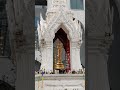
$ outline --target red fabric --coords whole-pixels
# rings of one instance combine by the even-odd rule
[[[67,41],[66,46],[65,50],[66,49],[67,56],[68,64],[67,73],[70,69],[71,71],[70,64],[70,44],[68,39]]]

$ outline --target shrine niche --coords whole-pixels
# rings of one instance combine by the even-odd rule
[[[54,62],[54,66],[55,64],[54,70],[58,69],[64,71],[65,72],[69,72],[67,71],[71,70],[70,63],[70,43],[68,37],[67,39],[67,35],[61,27],[55,34],[55,38],[53,40],[53,45],[54,49],[53,54],[54,52],[53,56],[54,54],[54,60],[53,58]],[[57,64],[59,61],[64,65],[60,66],[62,65],[57,65]],[[60,53],[59,55],[59,49],[58,51],[59,48],[61,52]],[[56,52],[57,50],[58,52]]]
[[[84,23],[84,19],[85,11],[82,12],[74,12],[69,7],[70,0],[47,0],[48,3],[47,8],[46,16],[46,20],[43,20],[41,13],[40,16],[40,21],[38,24],[38,29],[37,27],[38,35],[38,39],[40,48],[41,62],[41,69],[37,72],[35,72],[35,84],[36,90],[43,90],[41,89],[48,90],[85,90],[85,86],[84,82],[85,78],[85,69],[82,69],[85,67],[82,67],[83,64],[83,62],[81,66],[81,62],[83,59],[84,61],[83,56],[84,58],[83,53],[82,55],[84,49],[81,49],[84,44],[83,40],[84,36],[84,31],[82,25],[82,24],[86,25]],[[44,80],[41,79],[45,78],[44,79]],[[78,13],[79,13],[79,17],[78,14]]]
[[[40,25],[38,24],[39,42],[40,42],[41,50],[42,59],[41,66],[42,69],[45,69],[46,72],[54,72],[55,74],[55,59],[57,59],[58,58],[54,55],[55,53],[55,47],[58,51],[57,46],[55,46],[56,40],[59,40],[61,42],[62,46],[62,53],[66,54],[63,56],[62,54],[60,58],[64,60],[61,62],[64,66],[64,69],[61,70],[65,72],[74,71],[78,71],[83,68],[82,67],[80,57],[80,49],[82,42],[82,32],[80,20],[79,23],[77,19],[73,20],[73,13],[66,8],[62,6],[58,6],[60,7],[53,10],[54,11],[49,10],[47,13],[46,21],[45,22],[42,18],[42,16],[40,16],[41,18]],[[45,43],[43,47],[42,41],[43,39]],[[48,16],[52,16],[51,18]]]

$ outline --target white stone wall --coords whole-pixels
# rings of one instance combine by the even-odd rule
[[[82,81],[78,80],[66,80],[68,81],[64,80],[46,80],[44,81],[43,82],[43,89],[42,86],[42,81],[36,82],[35,81],[36,86],[35,90],[85,90],[82,86],[81,84],[84,82],[81,80]],[[74,82],[75,85],[73,85]],[[67,85],[66,86],[66,84],[67,84]],[[38,87],[38,85],[39,85],[39,86]]]
[[[42,80],[38,80],[40,81],[36,80],[42,75],[36,75],[35,86],[35,90],[85,90],[84,84],[85,86],[84,77],[82,76],[77,74],[73,75],[57,75],[47,74],[49,75],[45,75],[44,78],[43,83]]]

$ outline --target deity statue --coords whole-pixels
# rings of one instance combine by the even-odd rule
[[[62,53],[62,45],[60,41],[58,41],[57,50],[58,50],[58,54],[57,57],[58,55],[57,62],[55,65],[55,69],[59,70],[63,70],[64,69],[64,65],[63,65],[61,57]]]

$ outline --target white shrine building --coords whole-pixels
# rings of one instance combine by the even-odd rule
[[[85,66],[85,18],[85,0],[47,0],[47,6],[42,6],[36,5],[35,8],[35,16],[40,20],[38,21],[37,22],[37,37],[38,35],[37,41],[35,55],[36,55],[35,59],[41,63],[41,69],[39,70],[45,70],[43,71],[48,73],[43,75],[44,79],[42,82],[41,77],[42,77],[40,73],[35,75],[35,86],[36,90],[84,90],[84,75],[78,72],[84,68],[81,66]],[[55,65],[59,63],[60,61],[64,67],[64,72],[67,74],[60,73],[61,71],[55,68]],[[63,66],[58,65],[60,69]],[[53,74],[49,74],[50,72],[55,73]],[[61,44],[61,47],[58,46],[58,42],[60,46]],[[74,71],[77,73],[72,73]],[[61,60],[56,60],[59,59]]]

